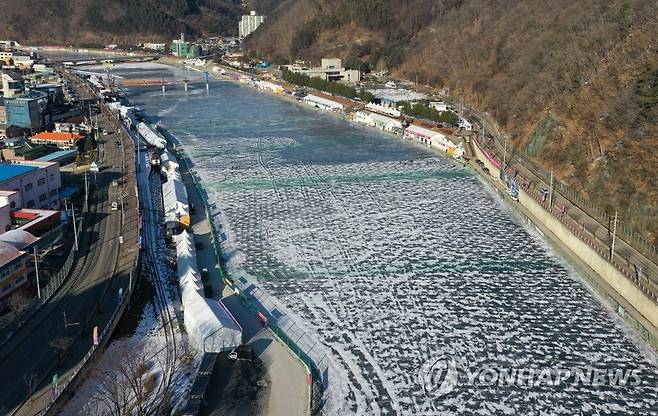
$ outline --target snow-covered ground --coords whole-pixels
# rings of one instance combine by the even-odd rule
[[[658,375],[653,356],[646,355],[577,276],[502,205],[472,173],[382,133],[356,128],[339,120],[230,84],[214,84],[210,92],[170,90],[165,96],[154,92],[135,93],[135,104],[154,115],[181,140],[218,211],[224,253],[232,276],[253,278],[308,336],[302,338],[329,369],[329,402],[325,408],[326,414],[566,414],[649,414],[658,407]],[[460,382],[447,396],[436,398],[425,393],[417,374],[425,361],[442,356],[456,357],[469,369],[491,366],[503,368],[636,368],[641,370],[642,385],[633,387],[526,387],[472,386]]]

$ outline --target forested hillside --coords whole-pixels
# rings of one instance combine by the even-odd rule
[[[448,87],[454,95],[463,92],[467,101],[494,117],[519,149],[526,151],[546,168],[555,170],[560,178],[586,193],[599,204],[611,211],[618,208],[622,216],[636,218],[635,226],[655,239],[658,235],[658,117],[658,16],[655,0],[554,0],[547,2],[526,0],[286,0],[273,12],[273,16],[249,41],[249,50],[267,55],[281,62],[299,57],[312,60],[325,56],[339,56],[355,67],[386,69],[398,76],[436,87]]]
[[[240,0],[105,0],[101,1],[83,0],[1,0],[0,23],[0,38],[8,38],[15,39],[22,43],[37,43],[54,44],[73,43],[77,44],[94,43],[134,43],[145,40],[159,40],[169,39],[183,32],[193,35],[207,35],[236,34],[239,17],[243,12]]]

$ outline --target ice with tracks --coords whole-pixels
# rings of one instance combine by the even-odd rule
[[[232,275],[248,274],[310,330],[332,364],[329,382],[331,393],[327,414],[448,414],[652,414],[658,406],[658,375],[653,357],[643,352],[587,287],[468,170],[419,150],[394,138],[353,128],[342,121],[233,86],[225,86],[204,96],[184,96],[179,92],[163,98],[151,93],[138,96],[139,106],[154,113],[162,111],[162,122],[181,139],[219,212],[224,252]],[[636,387],[584,387],[472,386],[460,382],[447,396],[436,398],[426,395],[417,374],[425,360],[442,356],[456,357],[469,369],[491,366],[502,368],[638,368],[643,382]],[[176,102],[176,112],[164,112]]]

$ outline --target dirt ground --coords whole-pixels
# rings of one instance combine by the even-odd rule
[[[262,363],[258,358],[252,361],[240,360],[228,360],[228,353],[222,353],[218,358],[209,384],[201,411],[199,416],[236,416],[261,415],[267,410],[270,392],[269,381]],[[263,386],[258,385],[259,380]]]

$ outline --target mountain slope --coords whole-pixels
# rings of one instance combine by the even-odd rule
[[[658,17],[653,0],[595,0],[538,2],[531,0],[287,0],[274,12],[273,17],[249,39],[249,48],[280,60],[300,57],[313,60],[331,55],[368,62],[371,67],[391,70],[395,75],[437,87],[449,87],[454,94],[461,93],[478,109],[489,112],[509,135],[516,147],[526,151],[546,169],[554,169],[559,178],[586,193],[600,205],[612,212],[618,208],[623,217],[635,219],[634,225],[656,241],[658,234],[658,178],[658,158],[655,153],[658,149]]]
[[[242,10],[239,0],[105,0],[101,2],[89,0],[2,0],[2,11],[0,15],[0,38],[12,38],[24,43],[97,43],[135,43],[143,40],[156,39],[169,39],[183,32],[193,35],[224,34],[234,34],[237,30],[237,23]]]

